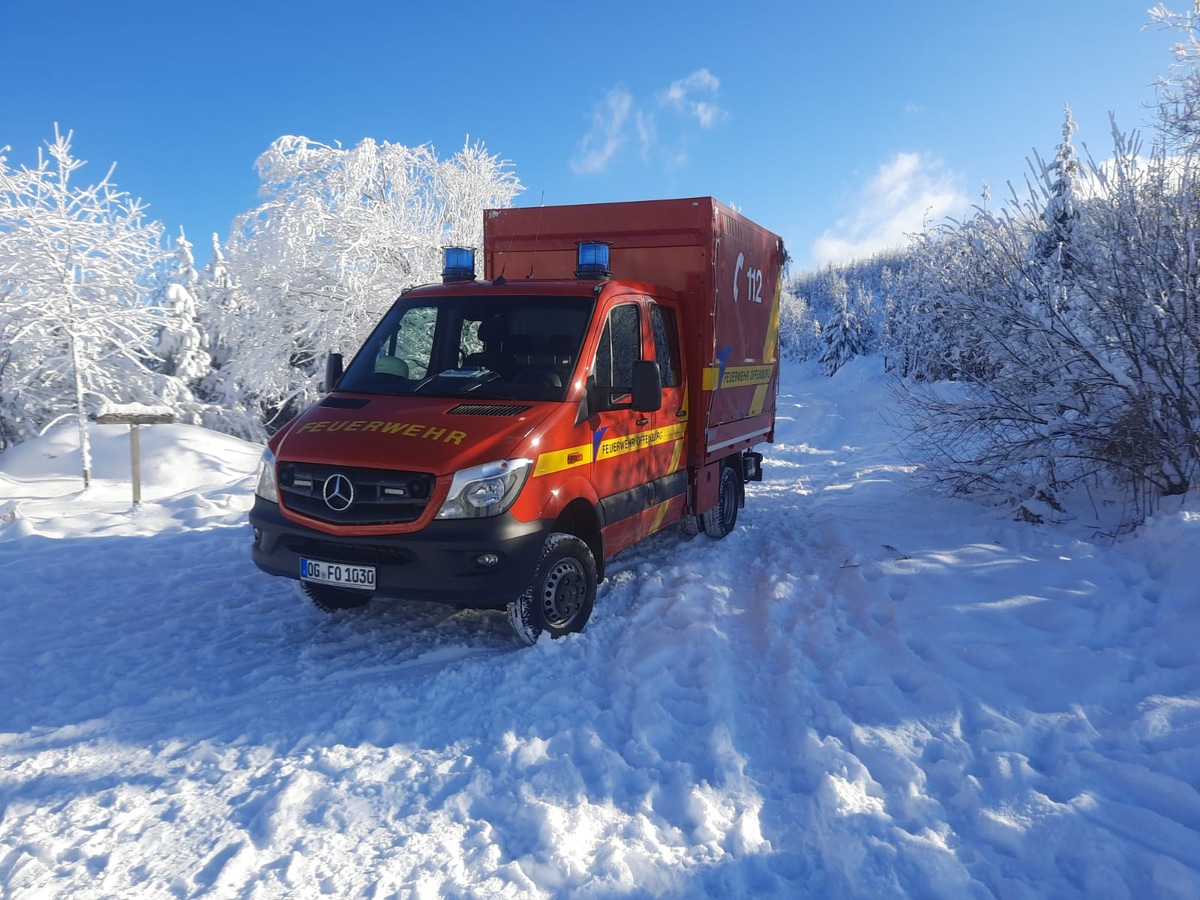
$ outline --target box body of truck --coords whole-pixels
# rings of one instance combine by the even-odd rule
[[[483,280],[476,280],[473,265],[448,264],[443,283],[405,291],[342,373],[335,367],[328,396],[276,433],[268,446],[252,516],[255,563],[269,573],[297,579],[310,599],[326,609],[359,605],[374,596],[431,600],[466,607],[506,609],[524,638],[578,630],[587,619],[606,558],[673,523],[720,538],[734,525],[746,482],[760,477],[762,457],[752,448],[773,439],[778,373],[777,351],[782,241],[711,198],[484,211]]]

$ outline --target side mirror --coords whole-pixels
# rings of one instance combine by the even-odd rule
[[[585,383],[585,390],[580,402],[575,421],[577,426],[595,414],[600,411],[600,403],[599,392],[594,375],[589,375]]]
[[[660,367],[656,361],[642,360],[634,363],[632,374],[632,409],[639,412],[656,412],[662,407],[662,387]]]
[[[341,378],[344,373],[344,364],[343,355],[339,353],[330,352],[327,357],[324,383],[323,388],[326,393],[332,392],[336,387]]]
[[[638,412],[656,412],[662,407],[662,389],[660,368],[657,362],[645,360],[633,363],[632,384],[630,392],[620,391],[621,402],[613,402],[615,389],[598,387],[594,374],[588,377],[584,394],[581,400],[575,424],[579,424],[598,412],[622,409],[631,409]]]

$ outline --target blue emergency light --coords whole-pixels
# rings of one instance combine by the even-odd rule
[[[442,277],[443,282],[475,280],[475,252],[473,248],[455,247],[444,247],[444,263]]]
[[[610,260],[611,243],[607,242],[587,241],[579,241],[577,245],[577,262],[576,277],[581,279],[596,278],[606,278],[611,275]]]

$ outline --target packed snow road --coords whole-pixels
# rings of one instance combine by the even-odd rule
[[[1014,522],[1008,512],[918,495],[880,413],[889,400],[876,364],[858,362],[831,380],[786,366],[778,435],[734,533],[721,542],[664,533],[614,561],[586,633],[518,650],[503,616],[397,603],[328,618],[302,604],[288,583],[263,576],[249,563],[246,515],[257,448],[195,429],[160,425],[143,433],[145,504],[129,508],[125,430],[97,428],[98,482],[83,496],[73,480],[69,431],[0,454],[0,893],[21,897],[466,897],[633,896],[1193,897],[1200,895],[1200,621],[1196,599],[1200,514],[1164,511],[1132,539],[1095,538],[1079,524],[1055,531]]]

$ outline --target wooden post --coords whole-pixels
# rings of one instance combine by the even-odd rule
[[[96,424],[128,424],[130,428],[130,442],[133,504],[137,507],[141,503],[140,443],[139,426],[147,424],[170,424],[174,422],[174,413],[130,411],[125,411],[117,407],[96,416]]]
[[[140,466],[140,447],[139,424],[135,422],[130,424],[131,469],[132,473],[132,483],[133,503],[136,507],[141,501]]]

